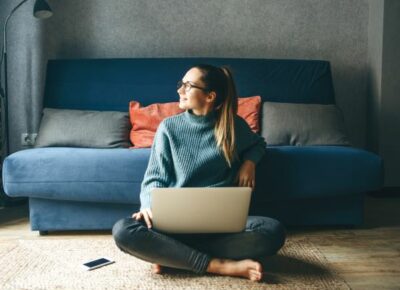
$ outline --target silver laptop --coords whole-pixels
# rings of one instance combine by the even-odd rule
[[[252,188],[248,187],[185,187],[181,188],[153,188],[151,192],[151,208],[153,215],[153,225],[154,229],[167,233],[225,233],[240,232],[245,229],[250,204]]]

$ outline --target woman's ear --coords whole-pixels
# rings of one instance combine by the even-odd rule
[[[213,91],[212,91],[207,95],[206,100],[207,102],[212,103],[216,101],[216,93]]]

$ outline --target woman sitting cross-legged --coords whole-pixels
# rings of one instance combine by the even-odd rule
[[[199,274],[208,273],[223,275],[244,277],[257,282],[262,279],[263,270],[259,258],[276,254],[285,242],[285,229],[280,222],[272,218],[260,216],[249,216],[244,231],[237,233],[197,234],[166,234],[152,228],[152,217],[150,193],[152,188],[161,187],[221,187],[238,186],[255,187],[255,173],[256,165],[266,152],[266,143],[264,138],[252,132],[248,124],[237,113],[237,94],[231,71],[227,68],[200,64],[187,71],[182,80],[178,83],[179,107],[186,110],[183,113],[164,119],[158,127],[152,147],[149,161],[141,187],[141,209],[130,217],[119,220],[113,227],[113,236],[119,249],[136,257],[154,264],[153,269],[155,273],[162,273],[162,267],[168,267],[189,270]]]

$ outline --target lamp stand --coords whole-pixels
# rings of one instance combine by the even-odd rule
[[[0,93],[3,100],[2,105],[4,106],[4,110],[2,106],[2,112],[4,112],[4,117],[2,116],[2,122],[4,119],[4,124],[1,126],[4,127],[4,135],[2,135],[1,158],[1,168],[0,172],[2,173],[2,167],[4,158],[9,155],[10,149],[9,144],[9,139],[8,104],[8,92],[7,59],[7,25],[10,18],[15,11],[28,0],[23,0],[13,9],[7,17],[5,23],[3,33],[3,52],[1,58],[4,62],[4,91],[1,87],[1,78],[0,81]],[[1,182],[0,189],[0,206],[4,206],[6,207],[18,205],[26,203],[27,198],[22,197],[12,198],[8,196],[4,193],[2,177],[0,177]]]

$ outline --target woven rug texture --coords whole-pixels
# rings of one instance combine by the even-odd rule
[[[186,271],[174,269],[169,269],[162,275],[152,273],[151,264],[124,253],[117,248],[111,236],[84,238],[41,237],[34,239],[21,239],[16,243],[6,242],[0,243],[0,288],[5,290],[12,289],[114,289],[267,289],[350,289],[346,283],[329,267],[326,259],[316,247],[306,238],[296,239],[289,238],[284,246],[276,256],[267,258],[261,261],[265,273],[261,282],[255,282],[239,277],[231,277],[208,274],[204,275],[199,275]],[[116,263],[90,271],[81,270],[80,265],[85,262],[105,256],[113,259]]]

